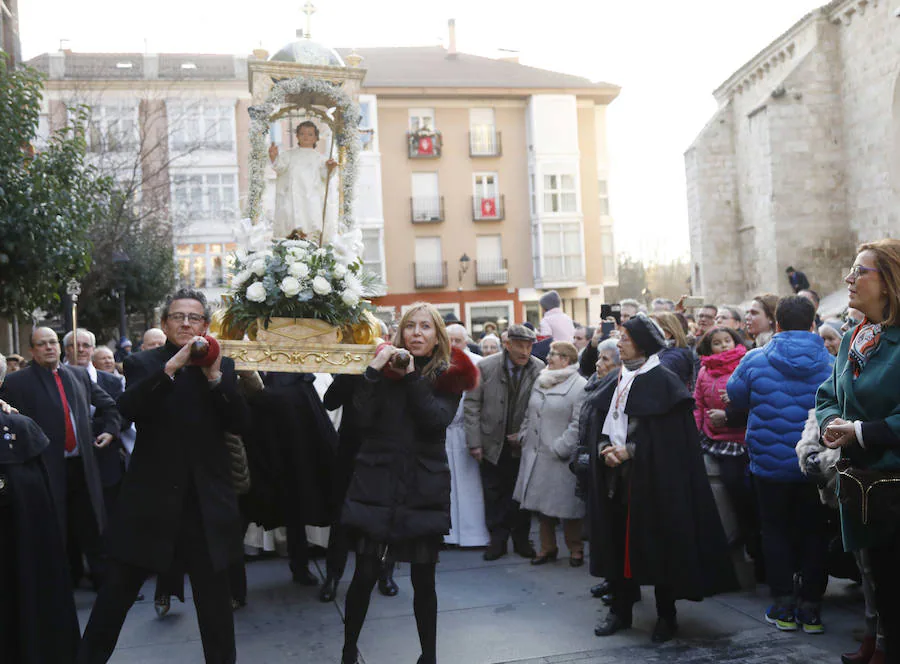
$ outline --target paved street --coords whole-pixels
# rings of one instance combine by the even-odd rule
[[[681,638],[659,647],[648,641],[655,620],[652,589],[644,588],[644,600],[636,606],[634,629],[601,640],[592,634],[601,604],[587,592],[593,581],[584,568],[570,569],[565,558],[554,564],[534,568],[518,557],[508,556],[494,563],[484,563],[479,550],[452,550],[444,552],[438,569],[439,621],[439,661],[443,664],[602,664],[741,662],[745,664],[838,662],[840,652],[856,648],[851,632],[862,625],[862,600],[858,589],[847,581],[832,580],[823,616],[828,633],[821,636],[780,633],[762,620],[767,601],[766,589],[728,595],[698,603],[678,602]],[[271,559],[248,564],[249,604],[235,614],[239,662],[261,664],[292,662],[338,664],[342,640],[343,582],[337,603],[319,604],[316,589],[291,585],[286,559]],[[203,661],[193,605],[174,602],[172,613],[160,621],[153,612],[153,580],[144,587],[146,600],[135,605],[126,621],[113,664],[195,664]],[[364,664],[414,664],[419,654],[407,564],[396,573],[401,592],[396,598],[384,598],[375,592],[360,644]],[[77,600],[82,627],[86,623],[93,594],[79,590]]]

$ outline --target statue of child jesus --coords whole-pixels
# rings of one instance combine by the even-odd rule
[[[319,136],[319,130],[313,122],[305,121],[298,125],[296,131],[298,147],[281,155],[274,142],[269,148],[269,156],[277,175],[273,234],[275,238],[286,238],[295,232],[305,238],[323,245],[332,241],[337,233],[337,194],[332,190],[328,197],[326,210],[325,192],[330,180],[329,175],[338,164],[332,159],[328,159],[315,149]]]

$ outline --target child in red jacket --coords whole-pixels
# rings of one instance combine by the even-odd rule
[[[697,344],[697,351],[701,358],[701,368],[698,374],[694,393],[695,403],[694,413],[703,451],[717,462],[720,477],[736,517],[740,538],[755,562],[757,579],[762,578],[764,574],[762,562],[758,515],[749,475],[749,457],[745,443],[745,427],[714,426],[710,420],[709,412],[713,410],[724,410],[727,405],[725,398],[728,380],[748,351],[736,330],[717,326],[708,331]]]

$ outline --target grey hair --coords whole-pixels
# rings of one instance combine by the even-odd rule
[[[210,321],[211,313],[210,308],[205,295],[202,291],[196,289],[186,288],[181,288],[167,297],[163,306],[161,314],[161,319],[166,320],[168,316],[169,310],[173,302],[177,300],[192,299],[197,301],[202,304],[204,317],[206,321]]]
[[[5,356],[0,352],[0,386],[3,382],[7,373],[7,362]]]
[[[103,351],[108,351],[114,358],[114,352],[109,347],[105,345],[97,346],[92,354],[92,360],[97,356],[97,354]]]
[[[640,311],[642,306],[640,302],[635,299],[630,298],[626,298],[619,302],[620,307],[626,306],[633,307],[636,311]]]
[[[492,333],[484,336],[479,342],[479,347],[483,347],[483,343],[488,340],[495,341],[500,348],[501,344],[501,341],[499,337]]]
[[[614,359],[614,363],[618,366],[621,365],[621,360],[616,339],[609,338],[599,343],[597,347],[598,354],[605,351],[610,351]]]
[[[732,319],[737,321],[742,322],[744,318],[744,313],[739,307],[732,305],[720,305],[718,309],[727,311],[732,318]]]
[[[465,327],[461,324],[457,323],[453,323],[446,326],[446,330],[448,334],[452,331],[462,331],[468,340],[468,332]]]
[[[96,338],[94,334],[90,331],[84,328],[78,328],[77,330],[78,334],[82,334],[88,337],[91,343],[91,347],[96,347]],[[64,335],[62,344],[64,348],[69,345],[73,338],[73,332],[69,331]]]

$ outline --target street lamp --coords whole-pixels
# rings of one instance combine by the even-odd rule
[[[130,262],[129,256],[123,251],[114,251],[112,255],[112,261],[115,266],[122,266],[117,270],[119,278],[119,285],[117,292],[119,303],[119,318],[120,342],[127,337],[126,305],[125,298],[126,285],[124,271],[124,266]]]
[[[462,281],[463,277],[468,270],[471,260],[466,253],[463,253],[459,260],[458,280],[459,284],[459,290],[462,290]]]

